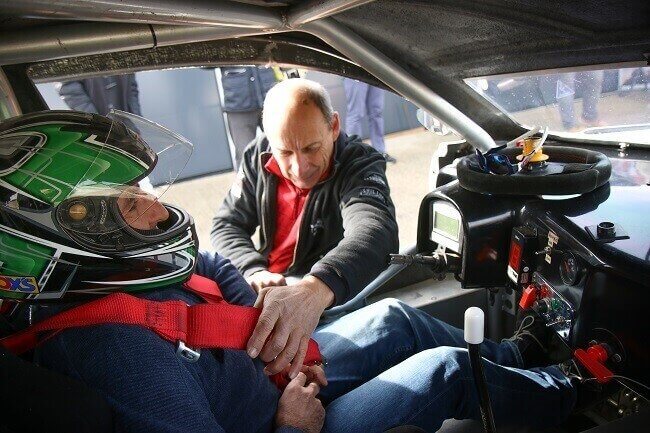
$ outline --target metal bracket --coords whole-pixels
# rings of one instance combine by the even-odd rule
[[[200,350],[196,350],[186,346],[184,342],[179,340],[177,345],[176,354],[183,358],[187,361],[192,363],[198,361],[201,355]]]

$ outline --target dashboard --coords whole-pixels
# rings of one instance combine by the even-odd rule
[[[650,225],[645,221],[650,212],[650,187],[646,185],[604,186],[591,193],[562,200],[551,200],[528,196],[495,196],[479,194],[464,190],[456,181],[438,188],[426,196],[420,207],[417,250],[422,254],[448,251],[460,254],[462,265],[455,275],[463,288],[485,288],[504,291],[504,310],[514,314],[520,308],[533,308],[553,330],[562,343],[552,358],[562,362],[597,347],[605,352],[602,364],[608,371],[631,378],[645,384],[650,383],[650,349],[647,343],[650,333],[644,319],[647,315],[646,306],[650,304]]]

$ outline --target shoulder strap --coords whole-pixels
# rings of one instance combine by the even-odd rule
[[[223,299],[217,284],[212,280],[194,275],[185,286],[205,299],[210,299],[210,303],[189,306],[183,301],[153,301],[139,298],[123,293],[115,293],[70,309],[44,320],[22,331],[0,339],[0,345],[18,356],[32,349],[65,329],[106,324],[120,324],[141,326],[154,332],[164,339],[184,347],[212,349],[216,348],[244,350],[256,325],[260,312],[257,308],[227,304]],[[307,355],[303,364],[308,365],[323,362],[315,340],[310,340]]]
[[[222,294],[217,282],[211,279],[193,273],[190,278],[183,284],[183,288],[195,294],[203,299],[208,303],[216,303],[225,302]]]

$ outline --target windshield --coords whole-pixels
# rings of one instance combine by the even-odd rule
[[[535,72],[513,76],[493,76],[465,79],[466,83],[473,89],[510,116],[515,121],[527,128],[535,126],[548,126],[550,132],[559,135],[584,139],[646,144],[650,145],[650,66],[613,69],[600,69],[547,73]]]

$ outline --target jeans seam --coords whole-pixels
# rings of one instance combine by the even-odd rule
[[[403,347],[395,349],[392,354],[391,356],[386,358],[386,362],[382,365],[381,370],[382,372],[396,365],[395,363],[395,359],[397,358],[405,352],[409,352],[413,350],[413,346],[403,346]]]
[[[448,386],[442,391],[437,394],[424,406],[404,422],[408,423],[417,417],[430,406],[442,395],[448,392],[455,384],[454,385],[453,383]],[[461,379],[464,380],[466,379]]]
[[[538,394],[538,391],[532,391],[514,390],[510,388],[500,386],[492,382],[488,382],[486,379],[486,384],[487,386],[495,388],[499,390],[530,395],[531,394]],[[475,383],[473,379],[466,378],[462,379],[459,379],[465,382],[471,383]]]

